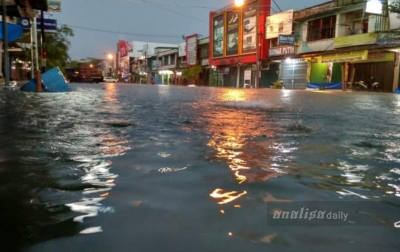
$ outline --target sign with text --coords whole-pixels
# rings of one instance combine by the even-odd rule
[[[269,56],[273,56],[284,55],[294,54],[295,52],[295,47],[293,46],[285,46],[283,47],[279,47],[271,48],[269,51]]]
[[[256,33],[257,28],[256,27],[256,23],[257,7],[256,3],[254,3],[244,7],[243,17],[243,21],[242,25],[243,29],[242,48],[242,53],[247,53],[254,52],[256,49],[257,38]]]
[[[61,0],[47,0],[48,7],[48,11],[51,12],[61,12]]]
[[[275,14],[267,17],[266,20],[265,29],[266,39],[276,38],[281,34],[288,35],[292,34],[293,22],[293,9],[287,11]]]
[[[278,38],[278,45],[294,45],[295,43],[295,35],[279,35]]]
[[[44,27],[44,31],[47,32],[56,32],[57,30],[57,20],[53,19],[43,19]],[[42,27],[42,20],[41,18],[37,18],[37,28],[39,31]]]
[[[239,35],[239,20],[240,20],[239,16],[239,12],[235,11],[232,11],[227,13],[227,36],[226,51],[226,55],[230,55],[228,56],[239,54],[238,49]]]
[[[192,66],[196,65],[197,61],[197,34],[193,34],[195,35],[187,36],[186,39],[186,65],[188,66]]]
[[[132,43],[130,43],[124,40],[119,40],[118,46],[119,52],[121,58],[126,57],[130,54],[128,53],[133,50],[133,46]]]
[[[213,56],[214,58],[223,56],[224,36],[224,15],[219,15],[221,16],[214,17],[213,20]]]
[[[368,59],[368,50],[364,50],[360,51],[354,51],[339,53],[327,55],[322,55],[320,59],[320,63],[327,63],[334,62],[332,63],[339,62],[348,62],[355,61],[364,60]]]

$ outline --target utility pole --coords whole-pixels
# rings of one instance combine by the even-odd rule
[[[259,51],[260,45],[259,26],[260,25],[259,22],[260,18],[259,17],[261,9],[260,8],[260,0],[258,0],[257,3],[256,23],[256,73],[255,84],[255,88],[257,88],[259,87],[260,67],[259,61],[260,55]]]
[[[45,38],[44,25],[45,27],[44,20],[44,13],[42,9],[41,12],[41,47],[41,71],[43,74],[46,70],[46,55],[45,42]]]
[[[3,66],[4,64],[4,71],[3,75],[5,80],[5,86],[9,86],[10,78],[10,68],[9,59],[8,44],[8,40],[7,21],[7,11],[6,0],[2,0],[2,12],[3,32],[3,47],[4,61]]]

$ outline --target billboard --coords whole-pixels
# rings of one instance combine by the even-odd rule
[[[281,34],[287,35],[292,34],[293,22],[293,9],[287,11],[275,14],[267,17],[266,20],[265,29],[266,39],[276,38]]]
[[[227,13],[227,32],[226,51],[226,55],[230,56],[232,55],[236,55],[240,52],[238,51],[239,33],[239,23],[240,19],[239,16],[240,16],[238,11],[231,11]]]
[[[192,66],[196,65],[197,61],[197,34],[193,34],[195,35],[187,36],[186,39],[186,65],[188,66]]]
[[[218,57],[222,57],[224,55],[223,51],[224,45],[224,15],[219,15],[221,16],[214,17],[212,27],[213,25],[213,54],[212,54],[214,58]]]
[[[61,12],[61,0],[47,0],[48,7],[48,11],[51,12]]]
[[[256,18],[257,12],[257,7],[256,3],[254,3],[244,7],[243,16],[243,22],[242,26],[243,28],[242,53],[247,53],[254,52],[256,49],[257,37],[256,33],[257,27],[256,29],[257,16]]]
[[[133,47],[132,43],[126,42],[128,41],[120,40],[119,39],[118,45],[119,43],[118,49],[119,47],[119,54],[121,58],[126,57],[128,56],[130,51],[132,51]]]

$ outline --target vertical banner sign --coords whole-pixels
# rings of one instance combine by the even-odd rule
[[[186,65],[188,66],[192,66],[196,65],[197,61],[197,34],[193,34],[195,35],[187,36],[186,39]]]
[[[256,49],[257,38],[256,33],[256,22],[257,8],[256,3],[254,3],[243,7],[244,11],[243,16],[244,14],[243,21],[243,26],[242,24],[243,30],[242,54],[243,53],[247,53],[254,52]]]
[[[226,55],[230,55],[229,56],[238,54],[238,43],[239,37],[238,39],[239,33],[239,12],[235,11],[232,11],[227,13],[227,34],[226,51]]]
[[[119,50],[120,58],[122,58],[128,56],[129,50],[127,41],[121,40],[119,40]]]
[[[213,56],[214,58],[223,56],[224,34],[224,16],[222,15],[218,16],[213,18]]]

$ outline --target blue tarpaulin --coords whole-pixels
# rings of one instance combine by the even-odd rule
[[[42,74],[42,91],[45,92],[66,92],[70,91],[70,89],[66,82],[65,78],[62,73],[58,67],[56,67],[47,71]],[[36,92],[37,90],[36,82],[37,84],[36,78],[34,78],[22,86],[21,89],[23,91],[32,92]]]
[[[394,91],[394,93],[399,94],[400,94],[400,88],[396,88]]]
[[[11,24],[7,23],[7,34],[8,42],[10,43],[15,41],[21,37],[23,33],[24,28],[22,25],[16,24]],[[3,29],[3,22],[0,21],[0,40],[4,40]]]
[[[337,89],[341,90],[342,88],[342,82],[333,82],[329,83],[309,83],[307,84],[307,88],[314,89],[322,89],[320,88],[327,89]]]

